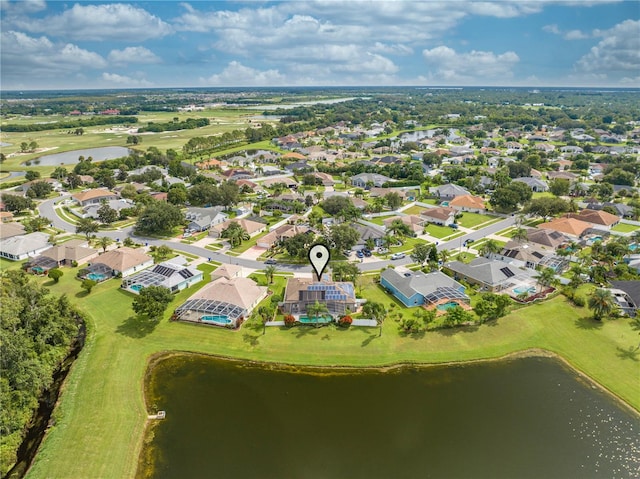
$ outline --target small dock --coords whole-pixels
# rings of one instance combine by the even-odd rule
[[[166,412],[162,410],[160,411],[159,411],[154,415],[150,415],[149,414],[148,419],[157,420],[165,419],[166,415]]]

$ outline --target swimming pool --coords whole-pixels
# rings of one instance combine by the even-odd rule
[[[232,321],[227,317],[229,316],[215,315],[205,315],[200,317],[200,320],[204,322],[213,323],[220,325],[228,325],[232,323]]]
[[[142,288],[143,290],[143,286],[139,284],[135,284],[130,286],[130,289],[139,292]]]
[[[314,318],[310,318],[307,316],[300,316],[298,320],[300,323],[307,324],[324,324],[329,323],[333,321],[333,319],[331,316],[327,316]]]
[[[444,311],[457,307],[459,304],[455,302],[451,301],[443,304],[440,304],[436,306],[437,310]]]
[[[515,288],[511,291],[518,295],[526,292],[530,294],[536,293],[535,292],[535,287],[531,286],[530,287],[524,286],[520,286]]]
[[[87,276],[88,279],[99,282],[104,280],[105,278],[106,280],[106,276],[102,274],[93,273],[89,273]]]
[[[629,245],[629,250],[631,251],[635,251],[638,247],[639,246],[635,243],[633,243]]]

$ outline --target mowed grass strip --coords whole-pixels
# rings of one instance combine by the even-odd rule
[[[55,425],[49,431],[27,478],[76,478],[80,477],[113,478],[134,477],[148,415],[143,395],[143,381],[149,358],[154,354],[167,351],[185,351],[262,361],[310,365],[380,366],[403,362],[432,363],[498,358],[511,353],[532,348],[540,348],[558,353],[575,367],[618,395],[636,408],[640,410],[640,355],[634,349],[638,341],[637,333],[626,319],[597,323],[590,319],[588,309],[571,307],[561,295],[540,304],[522,308],[493,323],[476,327],[427,333],[421,337],[401,337],[396,321],[385,321],[381,338],[376,328],[309,328],[302,332],[300,328],[268,328],[263,337],[261,327],[248,323],[238,331],[167,321],[173,310],[205,283],[201,283],[177,295],[161,322],[155,324],[137,320],[130,309],[133,295],[122,291],[118,280],[110,280],[96,286],[91,294],[85,296],[74,276],[76,270],[64,268],[65,274],[58,284],[42,279],[54,294],[65,293],[87,313],[89,331],[86,346],[74,365],[65,385],[55,416]],[[397,302],[378,287],[372,284],[365,286],[367,298],[389,304]],[[278,289],[282,287],[279,277],[276,281]],[[149,405],[153,410],[163,405]]]

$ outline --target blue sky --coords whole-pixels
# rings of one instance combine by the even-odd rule
[[[386,0],[382,1],[332,0],[274,2],[266,1],[190,1],[100,2],[18,1],[0,0],[1,16],[0,60],[2,89],[122,88],[153,87],[410,85],[433,86],[557,86],[640,87],[640,1],[595,0],[417,1]]]

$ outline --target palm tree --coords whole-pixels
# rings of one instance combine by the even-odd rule
[[[269,284],[272,284],[274,275],[276,273],[277,269],[274,265],[269,265],[265,267],[264,272],[265,276],[267,279]]]
[[[365,245],[368,250],[371,251],[374,249],[375,249],[375,240],[372,238],[367,238],[365,241]]]
[[[489,239],[479,247],[479,254],[482,256],[486,256],[497,253],[502,249],[501,247],[495,240]]]
[[[570,281],[569,286],[574,289],[584,282],[582,276],[585,272],[585,270],[581,265],[576,264],[571,266],[569,270],[570,277]]]
[[[601,321],[603,317],[610,315],[615,309],[615,302],[610,290],[604,289],[597,289],[588,297],[588,306],[593,312],[593,316],[595,320]]]
[[[328,312],[328,309],[325,303],[321,303],[317,301],[313,304],[307,305],[307,315],[312,318],[315,327],[317,327],[317,319]]]
[[[521,226],[518,226],[514,231],[511,237],[519,243],[528,239],[527,229]]]
[[[232,222],[224,231],[223,229],[221,236],[229,240],[231,247],[239,246],[242,242],[250,239],[249,235],[237,222]]]
[[[385,202],[384,197],[380,196],[376,196],[378,197],[373,198],[373,203],[372,208],[375,213],[380,213],[383,209]]]
[[[450,251],[445,249],[443,249],[438,253],[443,265],[447,262],[450,256]]]
[[[384,237],[383,236],[382,241],[384,245],[387,249],[390,249],[393,244],[395,244],[395,238],[391,235],[387,233],[386,233]]]
[[[551,268],[548,267],[541,270],[537,276],[535,276],[536,279],[541,291],[543,287],[547,287],[552,285],[557,282],[556,277],[555,279],[556,272]]]
[[[369,317],[375,320],[379,326],[380,330],[379,333],[380,337],[382,333],[382,325],[387,314],[387,311],[383,303],[372,302],[368,302],[364,304],[362,308],[362,312],[365,317]]]
[[[106,252],[107,247],[113,243],[113,240],[111,238],[104,236],[99,238],[98,244],[102,247],[104,253],[105,252]]]
[[[84,233],[88,242],[90,238],[92,233],[96,233],[99,228],[99,224],[91,218],[80,218],[76,226],[76,233]]]

